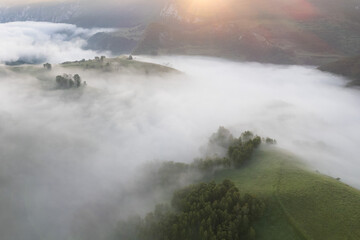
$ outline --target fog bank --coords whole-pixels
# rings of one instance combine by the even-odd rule
[[[190,106],[186,106],[193,121],[201,122],[201,126],[208,125],[214,127],[220,123],[238,133],[245,129],[251,130],[262,136],[269,136],[277,139],[280,147],[294,152],[315,168],[326,174],[340,178],[360,189],[360,179],[357,175],[360,171],[359,161],[360,151],[357,146],[360,142],[360,113],[358,109],[360,102],[360,93],[358,89],[345,88],[346,84],[349,80],[319,71],[313,67],[264,65],[255,63],[236,63],[224,60],[211,58],[187,58],[179,57],[150,59],[144,56],[142,60],[167,64],[186,72],[191,79],[197,79],[186,92]]]
[[[252,63],[240,63],[210,58],[190,57],[165,57],[153,59],[140,57],[148,61],[165,63],[183,71],[184,75],[168,75],[163,77],[75,71],[89,84],[85,89],[55,90],[49,87],[55,79],[39,81],[36,77],[5,71],[0,72],[0,191],[0,205],[2,212],[0,219],[0,231],[5,239],[70,239],[83,230],[91,232],[85,239],[101,239],[106,233],[98,231],[94,234],[90,230],[106,225],[111,228],[115,222],[133,212],[144,212],[152,207],[146,205],[148,200],[153,203],[152,199],[130,198],[123,194],[141,177],[138,168],[149,161],[160,160],[189,162],[200,155],[199,148],[206,143],[209,136],[221,126],[229,128],[236,136],[245,130],[250,130],[262,136],[276,138],[280,146],[297,154],[321,172],[341,179],[360,188],[359,170],[360,116],[358,109],[360,102],[360,91],[346,88],[344,80],[309,67],[264,65]]]
[[[79,28],[74,25],[68,24],[41,22],[13,22],[9,23],[0,23],[0,63],[22,61],[28,63],[40,63],[45,62],[58,63],[66,61],[77,60],[84,58],[87,59],[92,58],[99,53],[89,50],[85,50],[81,49],[87,45],[86,39],[98,32],[111,31],[111,29],[89,29]]]

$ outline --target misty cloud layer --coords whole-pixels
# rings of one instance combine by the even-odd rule
[[[31,76],[5,71],[0,72],[0,203],[2,213],[0,217],[0,231],[6,239],[67,239],[81,229],[94,229],[99,222],[110,227],[119,219],[134,211],[142,213],[151,208],[145,205],[146,199],[140,198],[129,201],[123,194],[141,175],[137,169],[149,161],[162,160],[189,162],[200,155],[199,148],[206,143],[209,136],[220,126],[228,127],[236,136],[246,129],[261,135],[276,138],[280,147],[297,154],[321,172],[340,178],[360,188],[359,170],[360,114],[358,110],[360,103],[360,91],[346,88],[344,80],[318,71],[309,67],[263,65],[252,63],[237,63],[218,59],[189,57],[167,57],[152,59],[142,57],[147,61],[165,63],[183,71],[183,75],[169,75],[164,77],[86,72],[77,71],[88,84],[88,88],[68,90],[51,90],[52,79],[45,83]],[[99,233],[99,237],[93,234],[92,239],[100,239],[105,233]]]
[[[23,61],[31,63],[39,63],[47,61],[53,63],[58,63],[66,61],[77,60],[84,58],[87,59],[92,58],[99,53],[89,50],[83,50],[82,48],[86,46],[86,39],[100,31],[111,31],[111,29],[87,29],[79,28],[74,25],[68,24],[51,23],[43,22],[12,22],[10,23],[4,23],[0,24],[0,63],[20,61]]]
[[[269,136],[278,139],[280,147],[291,151],[297,154],[310,164],[326,174],[341,178],[352,185],[360,187],[360,180],[357,175],[360,171],[359,162],[360,151],[357,146],[360,141],[360,113],[358,109],[360,102],[359,90],[344,87],[348,80],[318,71],[311,67],[263,65],[255,63],[236,63],[228,61],[208,58],[195,58],[184,61],[182,57],[170,58],[165,57],[156,60],[148,59],[150,61],[169,64],[188,73],[191,79],[196,79],[185,92],[188,97],[182,104],[182,108],[187,109],[192,122],[196,122],[204,128],[207,124],[209,129],[221,124],[239,133],[245,129],[251,130],[262,136]],[[189,103],[186,108],[184,103]]]

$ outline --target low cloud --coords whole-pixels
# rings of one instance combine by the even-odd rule
[[[264,65],[253,63],[241,63],[209,58],[191,57],[172,57],[152,58],[140,57],[146,61],[165,63],[183,71],[184,75],[148,76],[133,74],[84,72],[75,70],[88,84],[87,89],[53,90],[49,87],[54,83],[54,78],[40,80],[33,76],[16,73],[6,70],[0,72],[0,192],[0,205],[3,210],[0,219],[0,231],[5,239],[70,239],[78,231],[105,227],[97,234],[91,234],[86,239],[102,239],[106,234],[105,229],[113,227],[117,219],[123,218],[132,212],[144,212],[152,207],[145,204],[150,201],[139,196],[135,199],[125,195],[143,173],[137,169],[150,161],[161,160],[188,162],[200,155],[200,147],[206,143],[209,136],[221,126],[229,128],[236,136],[246,129],[261,135],[276,138],[280,147],[295,153],[322,172],[342,179],[356,187],[360,187],[359,172],[360,113],[358,109],[360,102],[359,90],[345,88],[344,80],[309,67]],[[54,68],[58,73],[70,71]],[[155,203],[156,196],[150,202]]]
[[[215,128],[219,125],[223,125],[238,133],[244,130],[251,130],[262,136],[269,136],[277,139],[281,147],[297,154],[314,167],[326,174],[341,178],[356,187],[360,187],[358,159],[360,155],[360,151],[357,146],[360,141],[360,113],[358,109],[360,102],[359,90],[344,87],[348,80],[329,74],[321,72],[312,67],[264,65],[255,63],[239,63],[218,59],[177,57],[169,58],[163,57],[155,60],[144,58],[149,61],[172,65],[188,74],[189,80],[185,85],[187,89],[182,91],[178,87],[172,94],[173,98],[183,98],[176,111],[178,116],[192,123],[196,123],[192,132],[201,132],[203,128],[208,131]]]
[[[83,29],[70,24],[65,24],[42,22],[13,22],[0,24],[0,63],[22,61],[29,63],[39,63],[47,61],[53,63],[59,63],[65,61],[76,60],[84,58],[88,59],[94,57],[97,53],[93,51],[83,49],[87,44],[86,40],[95,33],[101,31],[111,31],[111,29]]]

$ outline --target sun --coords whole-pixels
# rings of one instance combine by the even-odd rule
[[[231,10],[231,8],[233,0],[185,0],[184,2],[186,6],[186,11],[190,14],[197,16],[204,17],[210,17],[222,15]]]

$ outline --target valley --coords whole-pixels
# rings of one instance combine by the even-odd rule
[[[0,240],[321,240],[360,240],[360,166],[359,162],[360,124],[360,5],[359,0],[120,0],[0,0]]]

